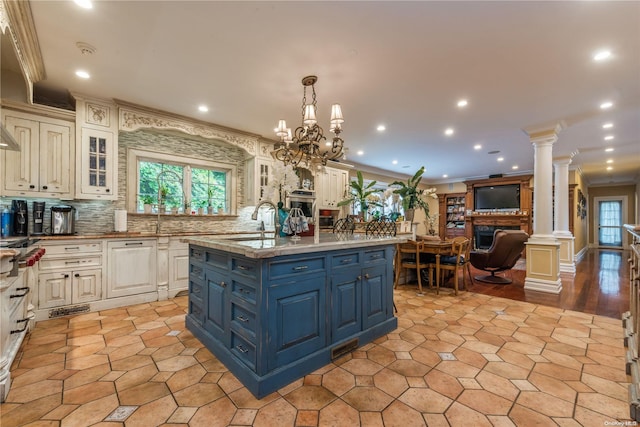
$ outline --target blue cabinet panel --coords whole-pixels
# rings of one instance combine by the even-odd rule
[[[325,270],[326,257],[305,257],[299,256],[294,258],[291,257],[287,257],[281,260],[277,258],[273,261],[269,261],[269,280],[296,277],[305,274],[323,274]]]
[[[363,269],[363,305],[364,309],[363,328],[366,329],[386,319],[388,315],[387,311],[389,307],[386,293],[388,286],[386,268],[385,264],[378,266]]]
[[[228,345],[229,338],[228,335],[228,311],[227,307],[228,299],[226,295],[227,291],[226,275],[214,269],[209,268],[205,268],[205,282],[207,297],[207,302],[205,310],[204,328],[214,337],[219,339]]]
[[[334,273],[331,278],[332,318],[332,341],[339,341],[348,337],[361,331],[362,327],[362,301],[361,290],[360,267],[348,269],[340,269],[340,273]]]
[[[268,315],[268,332],[269,340],[267,361],[269,369],[278,367],[309,354],[327,345],[326,326],[326,278],[322,277],[309,277],[303,282],[292,282],[269,288],[267,293],[268,306],[270,307]]]

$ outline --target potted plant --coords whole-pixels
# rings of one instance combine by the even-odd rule
[[[224,212],[223,208],[222,203],[219,203],[217,207],[217,213],[220,215],[222,215]]]
[[[380,206],[379,198],[373,197],[379,190],[372,188],[376,185],[376,180],[369,182],[366,186],[361,171],[357,171],[357,179],[349,182],[349,192],[346,199],[342,200],[338,204],[339,207],[351,204],[355,205],[358,204],[362,215],[363,221],[367,222],[367,215],[369,207]]]
[[[166,204],[168,193],[168,189],[165,185],[161,185],[159,189],[159,195],[158,212],[163,214],[166,210]]]
[[[143,204],[143,209],[145,214],[147,214],[151,213],[152,207],[153,202],[154,204],[154,198],[150,195],[142,195],[141,194],[140,199]]]
[[[204,215],[204,208],[207,207],[208,203],[206,200],[205,200],[198,202],[198,206],[197,211],[198,215]]]
[[[214,210],[213,205],[213,194],[214,190],[213,187],[210,186],[207,190],[208,199],[207,208],[207,213],[210,215],[212,215]]]
[[[423,190],[418,189],[418,186],[421,180],[425,170],[423,165],[414,175],[405,182],[397,181],[390,184],[400,186],[392,192],[401,196],[402,200],[402,206],[404,211],[405,219],[408,221],[413,221],[414,212],[416,208],[421,208],[425,213],[425,217],[429,219],[429,207],[426,197],[437,198],[435,188],[431,188]]]

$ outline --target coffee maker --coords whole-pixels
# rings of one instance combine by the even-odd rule
[[[28,212],[27,201],[23,200],[12,200],[13,220],[13,235],[18,236],[24,236],[28,235]]]
[[[33,201],[33,234],[38,235],[43,234],[43,222],[45,207],[45,202],[41,202]]]

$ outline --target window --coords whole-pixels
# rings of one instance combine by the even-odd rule
[[[599,201],[598,205],[599,213],[598,236],[599,246],[611,246],[618,247],[622,246],[622,200],[611,200],[609,201]]]
[[[235,201],[231,196],[235,191],[235,166],[231,165],[190,158],[130,149],[128,153],[128,192],[128,202],[129,210],[135,212],[143,212],[143,205],[150,202],[154,207],[153,213],[158,212],[158,205],[161,205],[160,209],[177,208],[179,213],[190,213],[192,209],[210,206],[228,213],[235,213]]]

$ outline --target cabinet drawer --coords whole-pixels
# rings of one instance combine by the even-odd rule
[[[197,247],[190,247],[189,252],[191,259],[196,260],[202,262],[204,262],[205,258],[205,250],[201,248]]]
[[[65,244],[58,244],[48,245],[50,244],[43,245],[46,249],[47,255],[63,255],[76,254],[83,255],[89,253],[102,252],[102,242],[86,242],[78,243],[74,242],[70,242]]]
[[[197,280],[190,279],[189,282],[189,292],[190,296],[195,296],[202,299],[204,297],[203,288],[202,282],[201,282]]]
[[[325,269],[325,257],[317,257],[315,258],[299,259],[288,261],[283,261],[279,262],[277,261],[269,263],[269,275],[270,279],[275,279],[277,278],[303,274],[323,272]]]
[[[365,251],[364,254],[364,262],[367,263],[383,261],[385,260],[385,250],[383,249],[377,249],[375,250]]]
[[[238,258],[232,257],[232,272],[256,279],[257,275],[258,265],[256,261],[251,260],[244,258]]]
[[[205,254],[205,262],[209,265],[222,269],[226,270],[228,268],[227,263],[227,256],[225,253],[206,251]]]
[[[191,278],[195,278],[199,279],[204,280],[204,270],[202,266],[196,263],[191,262],[193,263],[190,263],[190,269],[189,273]]]
[[[256,324],[256,316],[254,312],[246,309],[232,300],[231,303],[231,318],[232,326],[248,332],[248,336],[250,337],[252,342],[255,342]]]
[[[351,266],[358,265],[360,262],[360,254],[357,252],[353,253],[336,255],[332,257],[332,268],[346,267]]]
[[[244,363],[254,371],[255,371],[256,359],[256,350],[255,345],[251,343],[243,337],[236,333],[231,330],[231,349],[232,353],[240,359]]]
[[[232,280],[232,293],[234,296],[239,298],[254,305],[256,304],[256,288],[253,284],[249,284],[233,279]]]
[[[51,259],[46,256],[39,261],[38,267],[40,271],[45,271],[57,269],[76,269],[86,267],[102,267],[102,255],[97,255],[95,256],[89,256],[69,258],[55,258]],[[50,253],[47,250],[47,255]]]
[[[203,314],[201,302],[196,298],[194,298],[190,297],[189,302],[189,315],[200,324],[202,324]]]

